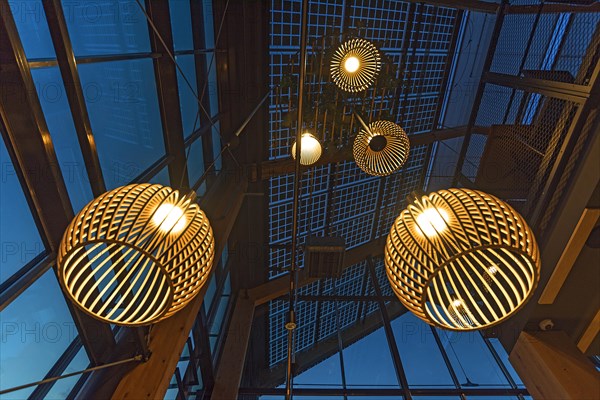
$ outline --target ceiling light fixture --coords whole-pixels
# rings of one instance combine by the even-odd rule
[[[406,132],[398,125],[392,122],[383,120],[373,122],[367,127],[362,120],[358,117],[363,126],[354,140],[353,150],[354,158],[357,164],[362,170],[368,174],[378,176],[384,176],[389,175],[397,171],[404,165],[407,160],[409,155],[410,143]]]
[[[318,139],[313,135],[307,132],[302,133],[300,150],[301,154],[300,158],[300,162],[302,165],[309,166],[317,162],[320,157],[322,153],[322,148],[320,143]],[[296,143],[294,142],[291,149],[291,153],[294,160],[296,157]]]
[[[196,195],[193,191],[183,197],[178,190],[156,184],[134,184],[112,190],[101,195],[85,206],[68,227],[63,237],[58,254],[58,274],[61,284],[72,301],[87,313],[100,320],[118,325],[139,326],[155,323],[172,315],[187,304],[197,295],[204,284],[212,266],[215,245],[212,229],[206,216],[195,201]]]
[[[376,47],[369,41],[359,38],[353,38],[341,44],[336,50],[331,58],[330,69],[331,77],[334,83],[341,89],[348,92],[357,92],[365,90],[373,84],[381,68],[381,59],[380,54]]]
[[[528,301],[538,283],[541,265],[539,251],[534,235],[524,219],[510,205],[491,195],[479,191],[467,189],[447,189],[416,197],[412,196],[407,207],[394,222],[386,242],[385,261],[387,275],[393,289],[403,304],[421,319],[432,325],[452,330],[473,330],[485,328],[495,325],[512,315]]]

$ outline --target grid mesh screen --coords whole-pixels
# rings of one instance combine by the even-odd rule
[[[450,44],[456,23],[457,11],[449,8],[384,0],[360,0],[350,3],[339,0],[309,2],[309,47],[320,41],[322,37],[348,28],[376,44],[384,54],[385,59],[399,67],[400,90],[387,92],[365,100],[374,103],[373,110],[391,110],[396,122],[402,125],[409,135],[427,132],[436,125],[434,120],[439,103]],[[404,169],[393,175],[381,178],[366,175],[352,160],[315,168],[303,175],[299,222],[299,244],[303,243],[308,234],[344,237],[347,250],[387,234],[407,195],[420,186],[427,160],[428,146],[414,147]],[[271,39],[270,48],[272,93],[270,107],[270,159],[288,158],[295,133],[289,112],[295,103],[300,29],[300,1],[271,0]],[[269,194],[270,234],[270,250],[268,274],[270,279],[282,276],[289,266],[291,237],[293,190],[293,174],[271,177]],[[336,332],[334,302],[312,302],[318,306],[299,305],[299,323],[297,333],[296,350],[301,351]],[[287,343],[283,326],[287,304],[284,299],[271,302],[269,310],[269,365],[273,366],[285,359]],[[370,283],[364,279],[366,262],[347,268],[335,284],[338,295],[359,295],[368,293]],[[360,310],[357,302],[340,302],[340,324],[347,327],[377,308],[372,302]],[[315,295],[332,294],[334,289],[331,279],[302,289],[305,293]],[[313,96],[320,96],[323,84],[315,81],[314,75],[308,81],[306,90]],[[349,136],[336,143],[350,145],[353,132],[343,132]],[[378,274],[384,274],[382,260],[377,263]],[[390,290],[385,276],[381,275],[380,283]],[[299,251],[299,268],[303,266],[302,255]],[[319,60],[320,55],[314,53],[312,59]],[[309,56],[308,72],[313,67]],[[352,101],[364,101],[360,96]]]

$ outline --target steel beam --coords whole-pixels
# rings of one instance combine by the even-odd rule
[[[154,70],[165,146],[167,156],[173,156],[173,160],[168,166],[171,185],[175,188],[189,188],[189,182],[185,167],[186,161],[179,92],[177,78],[177,68],[170,56],[172,56],[174,50],[169,4],[162,0],[145,0],[146,12],[149,18],[148,27],[152,52],[161,54],[161,57],[153,59]]]
[[[208,88],[209,68],[216,68],[215,54],[213,52],[210,67],[207,67],[207,53],[199,53],[194,56],[197,88],[197,94],[201,101],[202,106],[210,115],[210,88]],[[203,2],[196,0],[190,0],[191,25],[193,42],[194,49],[202,49],[206,48]],[[202,136],[202,145],[203,159],[205,167],[211,164],[214,160],[212,134]],[[211,118],[198,107],[199,127],[204,127],[211,124]]]
[[[84,161],[93,195],[97,197],[106,191],[106,188],[98,155],[95,141],[79,76],[76,62],[61,3],[59,0],[43,0],[43,5],[58,64],[67,95],[75,129]]]
[[[286,295],[288,292],[289,277],[284,275],[249,290],[250,296],[256,299],[257,305],[264,304],[279,297]],[[364,260],[370,255],[376,257],[384,253],[385,237],[361,245],[346,252],[344,258],[344,269],[348,268]],[[316,281],[316,278],[309,278],[305,271],[301,270],[298,275],[298,288]]]
[[[590,86],[563,82],[540,79],[529,77],[517,76],[487,71],[484,75],[483,79],[487,83],[509,87],[542,94],[546,96],[572,101],[578,103],[584,103],[590,94]]]
[[[470,396],[507,396],[530,395],[526,389],[481,388],[446,389],[424,388],[414,388],[410,390],[412,395],[417,396],[431,396],[431,398],[441,398],[444,396],[455,397],[463,395]],[[401,399],[404,393],[403,389],[393,389],[389,388],[381,389],[363,388],[341,389],[319,388],[297,388],[294,393],[298,396],[319,396],[328,397],[348,395],[349,396],[372,396],[374,399],[381,396],[394,397]],[[240,388],[238,392],[240,395],[273,396],[282,396],[284,393],[284,389],[274,388]]]
[[[294,169],[294,159],[290,159],[267,161],[255,164],[251,164],[246,167],[248,176],[252,182],[261,180],[265,180],[278,175],[293,173]],[[441,129],[436,129],[426,133],[411,135],[409,138],[411,147],[425,145],[458,137],[464,136],[467,129],[466,125],[458,127]],[[354,160],[352,150],[352,146],[348,145],[340,149],[336,149],[323,154],[316,164],[312,165],[311,167],[328,164]],[[482,127],[474,127],[479,132],[485,133],[490,128]]]
[[[0,126],[4,141],[15,167],[19,171],[26,198],[34,208],[34,219],[38,220],[40,233],[49,251],[56,252],[65,229],[74,216],[63,177],[58,167],[58,162],[49,131],[40,105],[35,86],[9,5],[7,0],[0,0],[1,13],[0,18],[0,60],[1,67],[0,72]],[[66,300],[91,362],[95,365],[108,361],[115,344],[115,340],[109,326],[85,314]]]
[[[398,348],[391,325],[391,320],[384,302],[382,298],[383,297],[376,273],[373,261],[370,255],[367,259],[367,266],[376,295],[379,299],[378,302],[383,322],[383,326],[395,369],[396,375],[403,391],[404,399],[411,400],[412,396],[404,368],[400,357]]]

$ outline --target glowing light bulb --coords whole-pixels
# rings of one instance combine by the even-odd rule
[[[447,228],[446,222],[448,219],[448,213],[444,209],[440,208],[428,208],[421,213],[417,216],[416,221],[422,233],[429,237],[434,236],[443,231]]]
[[[487,270],[490,275],[495,275],[498,271],[498,270],[497,266],[493,265],[491,266],[487,269]]]
[[[352,73],[356,72],[360,67],[360,61],[357,57],[353,56],[351,56],[346,59],[344,63],[344,67],[347,72]]]
[[[176,233],[182,231],[185,227],[187,222],[182,209],[172,204],[161,204],[152,217],[152,222],[157,225],[159,225],[159,229],[165,232]]]
[[[463,305],[463,301],[460,299],[456,299],[452,301],[452,306],[457,307],[459,307]]]

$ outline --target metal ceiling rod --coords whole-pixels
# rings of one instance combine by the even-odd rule
[[[289,313],[288,320],[286,324],[288,344],[286,378],[286,388],[285,399],[290,400],[292,397],[292,389],[293,373],[292,368],[294,361],[294,337],[296,325],[295,306],[297,294],[297,276],[296,272],[297,268],[296,261],[298,214],[299,210],[299,200],[301,180],[301,170],[300,166],[301,152],[301,139],[303,123],[302,113],[303,109],[304,81],[305,83],[306,65],[307,31],[308,19],[308,0],[302,0],[301,37],[298,94],[297,120],[296,141],[295,170],[292,230],[292,244],[290,274],[289,299]]]

